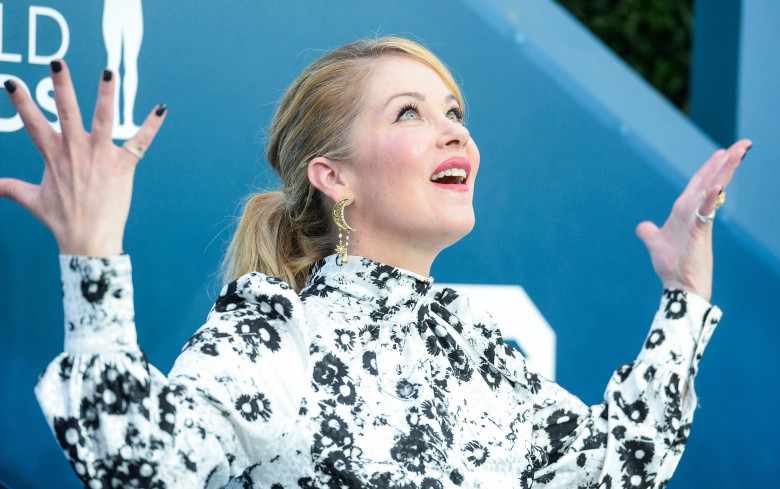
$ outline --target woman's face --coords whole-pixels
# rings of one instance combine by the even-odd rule
[[[353,205],[347,208],[347,220],[357,231],[351,238],[351,253],[368,257],[426,274],[434,258],[442,250],[465,236],[475,226],[472,202],[474,183],[479,165],[479,152],[462,121],[462,110],[455,96],[435,71],[418,61],[401,56],[387,56],[380,61],[375,74],[366,86],[364,108],[355,127],[356,154],[348,167],[355,200]]]

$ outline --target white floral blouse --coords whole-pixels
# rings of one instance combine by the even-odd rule
[[[589,407],[557,385],[527,370],[522,357],[505,343],[489,315],[472,309],[465,298],[450,290],[432,291],[432,279],[354,256],[345,266],[335,254],[314,265],[307,287],[298,295],[283,281],[252,272],[225,287],[204,324],[187,343],[167,378],[149,364],[136,342],[130,260],[126,255],[103,259],[61,256],[66,325],[65,351],[47,367],[36,387],[37,397],[56,438],[83,483],[90,488],[126,487],[331,488],[662,488],[667,484],[683,451],[696,402],[692,384],[699,360],[721,314],[698,296],[668,289],[637,361],[619,368],[609,381],[602,404]]]

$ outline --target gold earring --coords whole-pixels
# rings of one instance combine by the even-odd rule
[[[353,197],[348,197],[338,202],[333,209],[333,219],[339,230],[339,242],[336,248],[336,253],[342,256],[342,263],[347,265],[349,261],[348,257],[349,231],[356,231],[346,223],[344,212],[344,208],[352,202]],[[343,234],[346,234],[344,242],[342,242]]]

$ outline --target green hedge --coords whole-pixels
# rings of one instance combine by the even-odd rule
[[[557,0],[562,5],[623,59],[678,107],[687,112],[688,107],[690,48],[692,22],[692,0]]]

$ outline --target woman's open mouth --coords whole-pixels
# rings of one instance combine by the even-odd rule
[[[446,169],[448,170],[441,171],[431,176],[430,180],[437,183],[442,184],[459,184],[464,183],[467,177],[467,173],[465,169],[459,168]]]
[[[464,190],[468,188],[466,182],[469,176],[471,169],[471,163],[467,158],[461,157],[452,157],[441,163],[434,171],[429,180],[438,186],[451,189]]]

